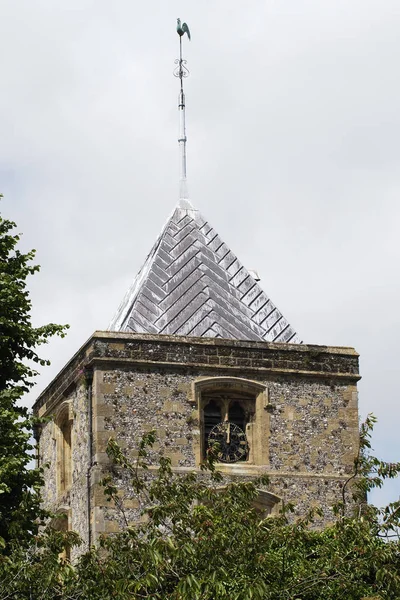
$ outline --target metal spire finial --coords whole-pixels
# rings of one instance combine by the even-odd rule
[[[182,58],[182,38],[186,32],[190,41],[191,38],[189,28],[186,23],[181,24],[180,19],[177,19],[177,32],[179,36],[180,46],[180,58],[175,60],[176,67],[174,71],[174,76],[180,79],[180,89],[178,106],[179,114],[179,136],[178,140],[180,152],[180,186],[179,197],[180,203],[183,207],[187,208],[189,198],[187,185],[186,166],[186,143],[187,139],[186,135],[185,116],[185,95],[183,89],[183,79],[189,76],[189,71],[186,66],[187,61]]]

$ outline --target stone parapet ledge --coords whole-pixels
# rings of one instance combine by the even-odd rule
[[[102,370],[108,366],[126,368],[131,365],[138,369],[143,368],[188,369],[195,371],[211,371],[219,375],[240,373],[254,378],[258,374],[264,376],[277,376],[302,377],[329,380],[345,383],[355,382],[360,379],[358,364],[358,354],[353,348],[297,344],[242,341],[214,338],[196,338],[177,336],[106,332],[96,331],[66,365],[38,398],[33,408],[35,413],[41,416],[49,414],[54,406],[84,375],[85,368],[99,366]]]

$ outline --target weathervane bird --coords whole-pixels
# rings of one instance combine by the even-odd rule
[[[189,39],[190,40],[191,38],[190,31],[188,26],[187,23],[183,22],[185,23],[181,24],[181,21],[178,17],[177,22],[177,32],[181,38],[186,32]]]

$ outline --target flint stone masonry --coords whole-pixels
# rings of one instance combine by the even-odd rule
[[[72,484],[62,496],[57,490],[57,466],[59,462],[54,433],[55,424],[50,421],[43,426],[39,444],[41,461],[51,464],[46,472],[44,496],[49,509],[68,511],[70,527],[78,531],[86,543],[95,540],[99,533],[116,531],[120,525],[115,509],[106,502],[99,482],[110,467],[106,451],[108,439],[114,437],[133,460],[136,455],[137,442],[143,434],[154,429],[158,437],[149,458],[155,469],[159,456],[169,456],[177,473],[197,468],[202,455],[202,384],[220,389],[255,389],[257,407],[253,417],[253,436],[259,436],[250,461],[220,466],[226,480],[247,480],[267,473],[271,481],[266,490],[280,499],[296,503],[298,514],[302,514],[315,504],[323,504],[326,523],[332,518],[331,506],[340,499],[342,486],[351,473],[358,446],[358,417],[356,384],[359,379],[358,354],[351,348],[299,345],[141,334],[96,332],[71,360],[38,399],[33,410],[40,416],[55,415],[63,402],[70,401],[73,413],[72,436]],[[141,519],[141,508],[121,473],[121,489],[131,521]],[[90,433],[89,412],[92,416]]]
[[[319,477],[298,478],[294,477],[289,478],[287,473],[279,476],[269,474],[270,481],[268,486],[260,485],[258,489],[265,490],[278,501],[284,499],[285,503],[291,503],[295,506],[293,516],[304,516],[312,507],[321,507],[323,513],[321,517],[316,517],[315,523],[317,527],[331,523],[333,519],[332,506],[340,500],[342,496],[343,479],[339,478]],[[116,477],[117,486],[124,491],[120,496],[124,509],[124,518],[104,498],[103,494],[99,493],[98,500],[102,513],[102,532],[117,531],[125,527],[125,517],[131,525],[143,520],[143,510],[146,506],[139,503],[130,490],[129,479],[122,473]],[[251,481],[254,476],[244,474],[238,475],[233,475],[225,472],[222,485],[230,482]],[[280,502],[273,508],[272,513],[276,513],[280,506]],[[347,501],[351,503],[350,493],[346,493]],[[186,470],[179,470],[176,474],[188,472]],[[146,475],[151,479],[151,472]]]

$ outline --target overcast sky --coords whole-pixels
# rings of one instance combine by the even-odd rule
[[[51,321],[72,325],[67,339],[53,342],[43,350],[53,363],[39,378],[32,401],[94,331],[105,329],[177,201],[178,188],[178,82],[172,74],[179,47],[175,26],[177,16],[189,23],[193,41],[184,45],[191,76],[186,81],[189,192],[193,203],[209,220],[246,267],[258,270],[263,288],[307,343],[353,346],[361,354],[360,415],[373,411],[378,418],[373,447],[386,460],[399,460],[398,336],[400,328],[399,234],[400,138],[400,3],[396,0],[201,0],[104,1],[100,0],[2,0],[0,11],[0,190],[5,194],[1,212],[17,222],[24,251],[34,247],[43,270],[30,281],[35,325]],[[398,499],[400,484],[395,482],[379,495],[379,500]]]

